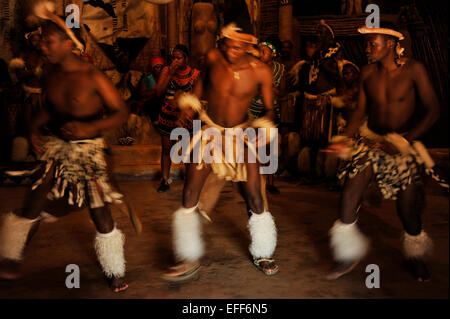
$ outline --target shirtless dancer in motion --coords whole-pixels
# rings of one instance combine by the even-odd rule
[[[249,34],[242,33],[233,25],[229,25],[222,30],[223,44],[221,48],[210,51],[205,58],[205,70],[201,72],[201,77],[194,87],[193,95],[186,95],[179,100],[180,109],[184,109],[183,104],[190,107],[184,111],[180,120],[191,118],[198,112],[201,120],[207,126],[221,129],[237,127],[273,127],[273,116],[272,72],[269,67],[254,57],[247,53],[251,43],[256,44],[258,40]],[[205,164],[200,167],[195,163],[188,163],[181,207],[174,213],[173,228],[173,235],[175,256],[180,263],[162,278],[171,281],[178,281],[190,278],[199,268],[199,262],[204,250],[200,227],[200,219],[197,209],[200,194],[207,176],[212,172],[222,178],[236,182],[240,182],[249,208],[249,219],[248,226],[251,237],[251,243],[249,247],[255,266],[268,276],[278,272],[278,266],[271,258],[276,246],[277,237],[275,224],[271,214],[266,209],[261,191],[261,182],[258,162],[249,164],[246,153],[245,162],[231,168],[222,163]],[[267,115],[250,123],[248,116],[250,102],[257,93],[260,85]],[[207,102],[207,111],[201,109],[199,99],[203,97]]]
[[[402,34],[394,30],[392,25],[386,23],[380,28],[359,28],[358,32],[365,34],[366,52],[369,64],[362,69],[357,107],[343,136],[334,137],[328,150],[348,160],[339,177],[346,177],[341,199],[340,216],[330,231],[332,252],[338,265],[329,275],[328,279],[335,279],[350,271],[367,252],[368,241],[358,228],[357,221],[361,198],[365,189],[374,176],[384,197],[396,200],[398,215],[404,227],[403,250],[408,264],[418,281],[427,281],[431,277],[422,259],[430,251],[431,240],[423,229],[420,216],[424,208],[424,193],[422,181],[423,167],[427,173],[433,173],[433,162],[423,145],[417,141],[433,124],[439,116],[439,103],[423,64],[415,60],[401,57],[403,50],[397,41],[404,39]],[[416,105],[415,97],[417,93],[427,112],[417,123],[413,122]]]
[[[36,230],[42,217],[41,211],[54,212],[54,204],[63,202],[65,211],[76,209],[88,205],[92,219],[96,227],[95,248],[99,262],[114,291],[118,292],[128,288],[125,281],[124,238],[124,234],[116,227],[107,204],[121,199],[122,195],[112,190],[109,178],[105,152],[106,144],[100,136],[102,131],[119,127],[126,122],[129,112],[115,87],[101,72],[72,53],[75,40],[63,29],[52,21],[46,21],[42,27],[43,33],[42,49],[50,64],[44,87],[46,97],[45,106],[33,121],[31,129],[31,140],[36,151],[41,154],[40,159],[47,162],[45,172],[41,178],[35,183],[23,209],[6,214],[0,226],[0,278],[13,279],[18,278],[24,247]],[[50,131],[49,141],[42,145],[40,129],[45,125]]]

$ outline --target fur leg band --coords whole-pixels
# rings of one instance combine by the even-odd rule
[[[260,214],[252,214],[248,222],[248,228],[250,233],[251,239],[251,243],[249,247],[249,251],[254,258],[269,258],[273,255],[277,242],[277,231],[274,220],[270,212],[266,211]]]
[[[406,258],[422,258],[431,252],[433,245],[432,240],[428,236],[426,232],[422,230],[421,233],[415,236],[410,235],[405,232],[403,238],[403,250]]]
[[[338,219],[330,230],[330,234],[331,238],[330,244],[333,254],[335,260],[339,262],[349,262],[358,260],[364,257],[368,250],[369,242],[367,238],[361,233],[356,224],[356,222],[351,224],[344,224]]]
[[[113,277],[118,278],[124,277],[125,273],[125,269],[124,246],[125,237],[121,230],[115,228],[109,233],[103,234],[97,232],[94,245],[97,257],[105,274],[109,279]]]
[[[201,235],[201,223],[199,214],[196,212],[197,206],[190,208],[180,208],[174,213],[174,217],[172,225],[173,229],[173,237],[174,251],[176,259],[182,261],[195,262],[200,259],[204,252],[204,244]]]
[[[3,216],[2,221],[0,224],[0,259],[3,258],[10,259],[16,261],[21,261],[23,258],[23,250],[25,246],[28,235],[30,230],[33,225],[39,218],[32,220],[26,218],[20,217],[13,213],[10,212]]]

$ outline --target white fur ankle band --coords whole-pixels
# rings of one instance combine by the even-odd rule
[[[200,259],[204,252],[204,244],[201,235],[201,224],[200,217],[196,212],[197,205],[192,208],[179,208],[174,214],[172,226],[174,253],[177,260],[182,261],[194,262]]]
[[[272,257],[276,247],[277,243],[277,231],[275,223],[273,218],[270,212],[266,211],[260,214],[256,214],[252,213],[249,219],[248,224],[248,228],[250,233],[251,239],[251,243],[249,247],[249,251],[254,258],[268,258]]]
[[[335,260],[339,262],[349,262],[358,260],[364,257],[368,250],[369,242],[367,238],[360,232],[356,223],[348,224],[344,224],[338,219],[330,230],[330,237],[331,235],[330,245]]]
[[[105,274],[108,278],[122,278],[125,274],[125,269],[124,246],[125,236],[119,229],[115,228],[109,233],[103,234],[97,232],[94,245],[97,256],[103,270]]]
[[[404,232],[403,239],[403,250],[405,257],[410,258],[422,258],[431,253],[433,246],[432,240],[431,240],[426,232],[422,230],[421,233],[415,236],[410,235]]]
[[[0,257],[17,261],[21,261],[23,258],[23,250],[30,230],[34,223],[39,220],[39,218],[32,220],[26,218],[20,217],[13,213],[10,212],[4,215],[0,223]]]

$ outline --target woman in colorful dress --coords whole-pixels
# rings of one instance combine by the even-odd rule
[[[175,103],[177,97],[184,92],[191,92],[194,85],[199,76],[199,70],[192,68],[187,64],[189,53],[186,46],[179,44],[173,48],[171,55],[171,64],[164,68],[158,81],[155,88],[158,96],[165,94],[165,98],[158,120],[158,126],[161,136],[162,147],[161,160],[161,164],[162,180],[157,192],[165,192],[170,189],[170,168],[171,164],[170,153],[170,148],[174,145],[175,141],[170,140],[170,134],[173,129],[181,125],[187,129],[192,131],[192,120],[184,121],[180,124],[179,117],[180,110]]]

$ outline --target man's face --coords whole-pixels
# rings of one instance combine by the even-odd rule
[[[40,50],[40,47],[41,39],[40,35],[36,34],[33,34],[29,39],[31,46],[36,50]]]
[[[289,58],[291,54],[292,50],[291,45],[289,42],[283,42],[282,47],[281,54],[283,57],[284,58]]]
[[[174,51],[172,55],[172,62],[176,64],[178,69],[183,68],[185,67],[187,62],[186,59],[186,58],[183,53],[177,50],[178,51]]]
[[[43,34],[41,45],[42,53],[48,58],[49,62],[55,64],[61,62],[67,54],[71,54],[71,41],[62,37],[62,36],[55,32],[52,32]]]
[[[365,50],[368,61],[368,63],[374,63],[378,62],[384,58],[388,55],[390,51],[390,47],[389,45],[390,41],[386,41],[386,39],[383,35],[377,34],[369,34],[365,36],[365,42],[366,48]]]
[[[261,45],[259,48],[260,56],[260,60],[265,63],[268,63],[272,61],[273,57],[273,52],[270,48],[265,45]]]
[[[349,65],[345,65],[343,68],[342,75],[344,80],[346,84],[351,84],[356,78],[357,77],[357,73],[353,66]]]
[[[226,59],[232,64],[238,62],[240,58],[246,54],[249,45],[244,42],[230,39],[226,38],[228,39],[225,39],[223,47]]]

